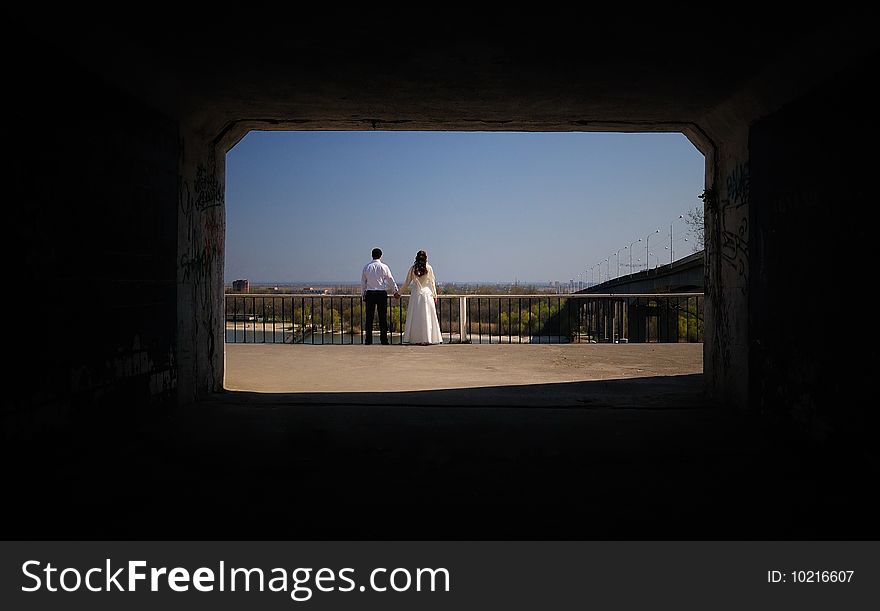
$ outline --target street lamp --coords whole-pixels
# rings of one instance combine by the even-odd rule
[[[619,268],[620,267],[619,256],[621,250],[627,249],[627,247],[626,246],[617,250],[616,254],[617,258],[617,275],[618,279],[620,277]]]
[[[659,258],[656,254],[652,252],[653,253],[649,253],[649,255],[655,258],[655,271],[659,264]]]
[[[610,278],[610,260],[610,256],[605,259],[606,265],[606,281],[611,279]]]
[[[647,272],[649,265],[649,240],[651,236],[655,234],[659,234],[660,230],[656,229],[653,233],[647,235],[646,240],[646,272]]]
[[[637,239],[639,240],[633,242],[629,245],[630,257],[630,268],[629,270],[631,275],[633,272],[633,260],[632,262],[633,245],[637,242],[641,242],[641,238]]]
[[[670,224],[670,263],[674,262],[674,253],[673,226],[674,222]],[[680,214],[677,219],[680,220],[685,216]]]

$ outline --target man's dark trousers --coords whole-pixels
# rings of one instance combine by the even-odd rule
[[[363,343],[368,345],[372,344],[372,337],[374,314],[374,308],[378,307],[378,313],[381,345],[388,345],[387,301],[387,293],[383,290],[368,290],[365,297],[366,307],[366,335]]]

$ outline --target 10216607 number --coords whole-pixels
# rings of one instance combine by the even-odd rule
[[[792,582],[797,583],[848,583],[853,580],[854,570],[798,570],[789,572]]]

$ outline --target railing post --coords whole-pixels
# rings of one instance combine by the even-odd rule
[[[467,306],[467,296],[459,296],[460,316],[459,315],[460,338],[461,343],[468,343],[469,341],[466,331],[468,327]]]

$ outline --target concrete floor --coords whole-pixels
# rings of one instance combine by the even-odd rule
[[[557,385],[561,393],[567,386],[563,383],[702,374],[702,344],[652,344],[468,345],[456,344],[432,346],[226,344],[226,388],[230,390],[311,393],[334,392],[390,392],[542,385]],[[543,394],[533,399],[555,404],[570,397],[546,393],[556,386],[546,386]]]
[[[3,448],[10,469],[4,483],[6,539],[50,539],[877,539],[880,508],[874,496],[878,469],[852,448],[817,442],[753,415],[706,403],[698,351],[692,346],[589,346],[529,346],[351,347],[233,346],[227,352],[230,376],[276,392],[230,391],[172,412],[135,413],[122,403],[100,414],[85,410],[64,426]]]

